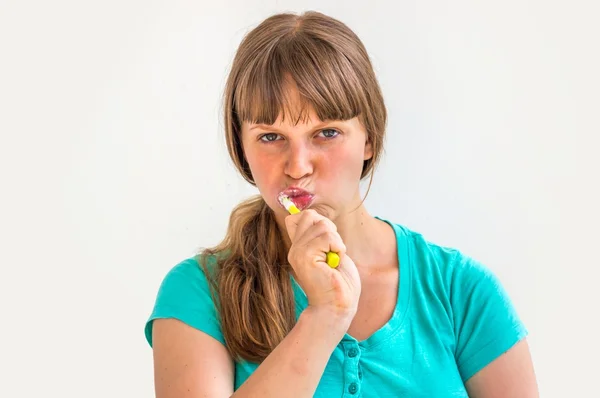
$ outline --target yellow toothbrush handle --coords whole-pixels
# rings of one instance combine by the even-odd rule
[[[334,252],[328,252],[326,255],[326,261],[328,265],[332,268],[336,268],[338,267],[340,262],[340,258],[338,254]],[[300,211],[294,204],[290,204],[288,208],[289,213],[291,214],[295,214],[300,213]]]
[[[290,204],[288,209],[289,213],[293,215],[294,214],[300,213],[300,211],[294,204]]]
[[[328,252],[326,256],[326,261],[328,265],[332,268],[337,268],[340,262],[340,258],[338,254],[334,252]]]

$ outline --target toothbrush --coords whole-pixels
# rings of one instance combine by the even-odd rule
[[[288,196],[284,195],[280,195],[279,198],[280,203],[283,205],[290,214],[296,214],[301,212],[296,206],[289,198]],[[332,268],[337,268],[340,262],[340,258],[338,254],[330,251],[326,253],[326,261],[328,265]]]

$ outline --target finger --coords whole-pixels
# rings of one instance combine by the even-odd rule
[[[313,224],[308,227],[302,233],[297,230],[296,235],[296,243],[299,245],[308,245],[310,241],[326,233],[331,232],[338,233],[332,229],[325,219],[320,219]]]
[[[304,235],[305,231],[317,224],[321,219],[325,218],[319,214],[315,211],[311,209],[308,209],[296,215],[298,217],[296,222],[295,235],[295,239],[298,240]]]
[[[357,285],[356,281],[360,281],[361,278],[357,268],[353,261],[346,255],[340,257],[340,262],[339,266],[334,269],[340,272],[343,278],[349,283],[355,286],[360,293],[361,287],[360,282]]]
[[[326,224],[331,231],[337,232],[337,227],[335,223],[330,219],[320,214],[315,211],[316,214],[320,221]]]
[[[342,259],[345,255],[346,251],[346,247],[342,240],[340,236],[337,232],[328,231],[318,236],[312,240],[310,245],[316,250],[323,253],[323,261],[326,261],[326,252],[334,252],[338,254]]]
[[[312,225],[311,221],[315,214],[318,216],[318,213],[310,210],[306,210],[306,211],[294,214],[288,215],[285,219],[286,229],[291,240],[294,241],[295,237],[300,234],[309,226]]]
[[[298,223],[300,219],[301,212],[300,214],[288,215],[285,219],[286,230],[291,241],[293,242],[296,235],[298,224]]]

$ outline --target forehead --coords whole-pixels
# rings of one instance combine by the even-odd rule
[[[248,128],[251,129],[259,127],[277,127],[289,129],[299,126],[310,127],[323,124],[325,121],[320,118],[313,105],[302,97],[294,81],[290,79],[286,79],[286,83],[283,90],[284,96],[278,107],[278,113],[276,118],[271,124],[269,120],[246,120],[242,123]]]
[[[272,125],[280,123],[294,125],[301,123],[306,124],[329,120],[346,120],[358,115],[358,103],[353,99],[349,98],[350,93],[337,93],[336,89],[327,85],[323,82],[306,79],[299,84],[291,75],[287,74],[281,77],[269,79],[263,75],[259,82],[241,82],[234,95],[233,111],[239,123],[262,123]]]

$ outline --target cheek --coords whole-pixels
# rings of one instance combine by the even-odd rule
[[[323,164],[326,170],[330,170],[326,174],[331,178],[339,179],[338,184],[343,181],[354,184],[360,179],[363,165],[363,152],[356,148],[349,147],[330,152],[324,160]]]
[[[277,160],[271,156],[265,155],[265,153],[261,153],[249,151],[247,154],[247,158],[253,178],[259,190],[268,189],[268,186],[276,179],[277,171],[278,171]]]

